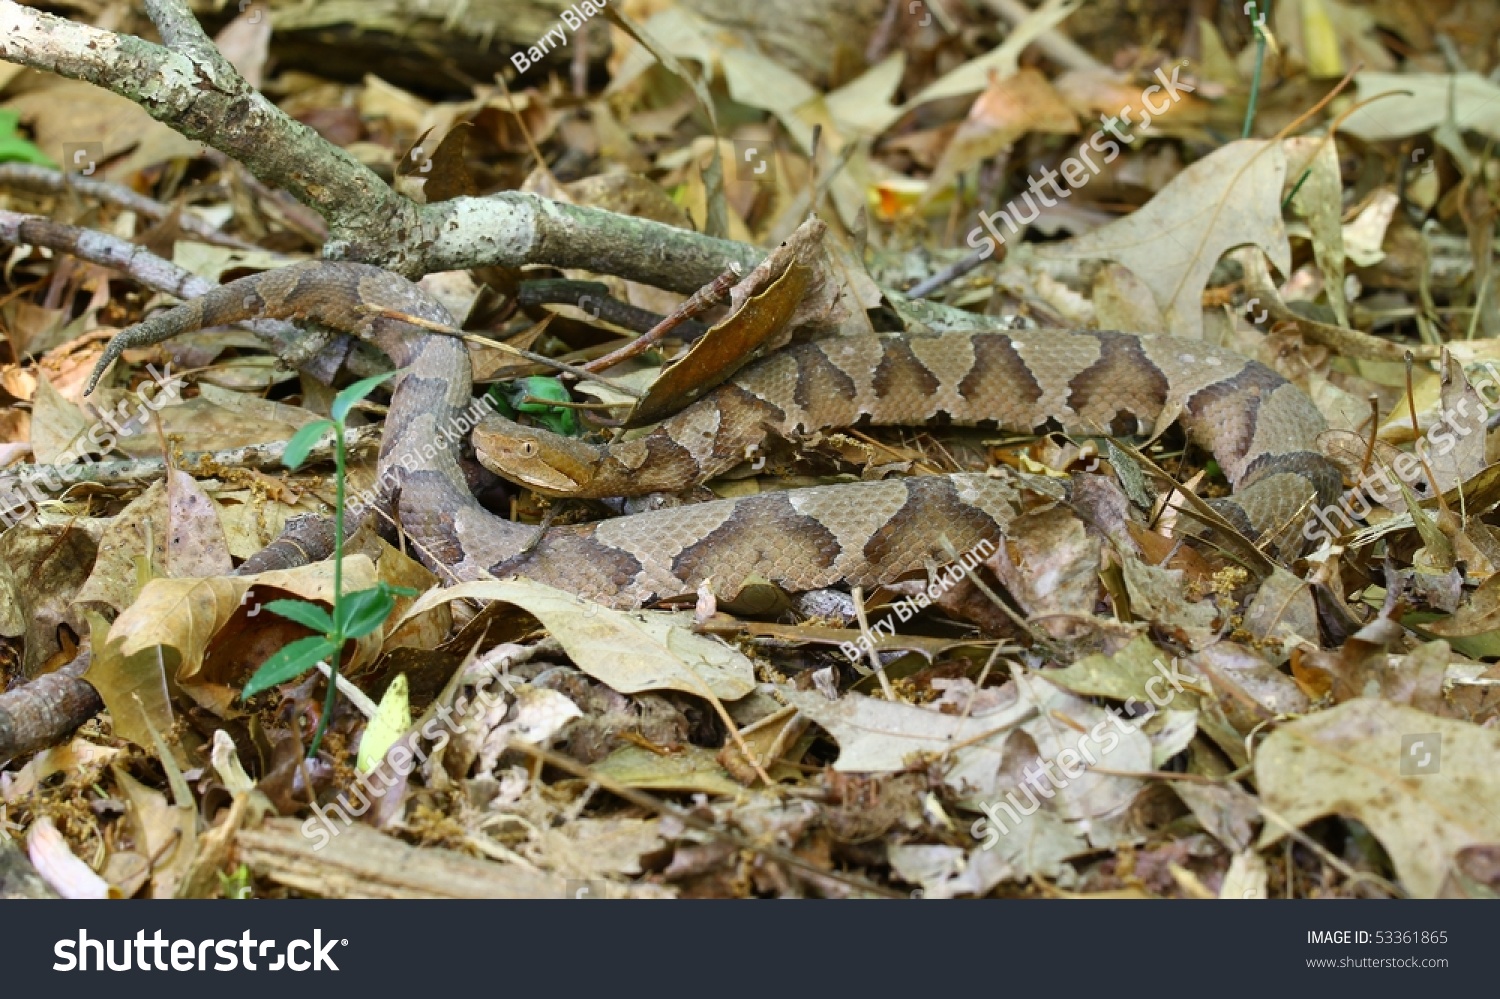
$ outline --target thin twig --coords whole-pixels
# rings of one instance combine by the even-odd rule
[[[620,301],[609,294],[608,287],[602,283],[564,279],[541,279],[522,283],[516,297],[517,304],[525,309],[550,304],[565,304],[589,313],[591,317],[638,334],[647,333],[664,319],[662,315]],[[676,331],[679,338],[685,341],[696,340],[707,332],[708,326],[689,318],[683,321]]]
[[[1371,422],[1366,451],[1360,472],[1361,478],[1365,477],[1368,473],[1372,464],[1375,450],[1375,443],[1379,427],[1379,398],[1377,394],[1372,393],[1367,397],[1371,408]]]
[[[167,219],[178,210],[177,223],[182,232],[192,239],[213,245],[244,250],[260,250],[254,243],[220,231],[211,224],[183,208],[168,205],[137,193],[125,186],[73,173],[65,173],[39,165],[12,162],[0,164],[0,187],[10,187],[34,193],[61,196],[75,192],[157,222]]]
[[[940,288],[974,270],[993,253],[987,245],[982,251],[973,252],[960,260],[941,269],[927,278],[912,286],[906,293],[908,298],[917,299],[924,298]]]
[[[876,640],[869,625],[863,597],[863,587],[857,585],[852,592],[853,605],[863,638],[867,643],[867,653],[873,670],[879,678],[883,693],[887,700],[894,702],[898,699],[876,650]]]
[[[605,385],[614,390],[635,398],[642,398],[643,392],[580,367],[477,334],[466,333],[451,326],[424,319],[418,316],[393,310],[381,309],[374,311],[374,315],[403,322],[429,331],[459,338],[518,356],[533,363],[572,374],[579,378]]]
[[[644,352],[685,321],[693,318],[722,301],[740,277],[740,267],[733,265],[712,282],[692,295],[649,331],[623,347],[585,365],[586,369],[593,372],[602,371]]]
[[[522,396],[516,405],[523,405],[532,404],[550,407],[580,410],[606,410],[623,407],[630,404],[622,403],[562,401],[543,398],[527,394]]]
[[[140,246],[104,232],[58,223],[38,216],[0,210],[0,242],[30,245],[55,250],[124,273],[145,287],[186,301],[208,293],[217,286]],[[259,337],[285,364],[306,370],[321,381],[328,382],[338,371],[333,359],[342,359],[352,374],[362,377],[389,370],[389,362],[375,350],[342,333],[338,337],[352,342],[347,353],[332,344],[320,351],[309,350],[307,337],[289,322],[262,319],[235,324]]]
[[[165,474],[168,464],[159,457],[128,460],[84,462],[68,465],[26,465],[0,476],[0,492],[37,486],[49,486],[49,482],[66,481],[72,484],[119,485],[154,479]],[[173,462],[174,467],[198,476],[222,474],[226,468],[280,468],[288,441],[276,441],[215,451],[187,452]],[[382,427],[370,426],[350,428],[346,442],[352,453],[378,446]],[[311,463],[332,459],[333,438],[331,433],[314,445],[308,459]]]

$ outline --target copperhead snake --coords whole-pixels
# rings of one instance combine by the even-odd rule
[[[94,379],[124,350],[200,329],[252,318],[309,319],[368,339],[403,369],[393,389],[378,464],[381,497],[428,568],[458,580],[520,575],[614,606],[634,606],[693,592],[709,578],[720,596],[731,596],[754,575],[794,592],[842,584],[871,587],[949,560],[942,541],[961,551],[1001,536],[1019,510],[1016,486],[984,474],[953,474],[815,487],[675,507],[545,532],[499,518],[482,508],[469,492],[446,428],[464,420],[473,402],[470,363],[465,343],[398,318],[452,327],[446,310],[411,283],[376,267],[346,262],[312,261],[237,280],[125,330],[111,340]],[[753,365],[638,440],[599,447],[490,417],[477,435],[483,458],[496,470],[540,490],[571,495],[617,495],[686,487],[734,466],[770,433],[790,434],[856,424],[924,424],[937,421],[1028,431],[1048,426],[1087,433],[1146,430],[1180,415],[1189,436],[1215,454],[1236,492],[1216,508],[1251,539],[1274,534],[1341,487],[1338,473],[1315,446],[1324,421],[1307,396],[1265,366],[1197,341],[1118,333],[1035,330],[1017,334],[952,332],[902,337],[840,337],[791,347]]]

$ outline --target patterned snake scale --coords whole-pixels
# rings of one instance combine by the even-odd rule
[[[94,378],[125,349],[208,327],[254,318],[309,319],[368,339],[404,370],[393,390],[378,465],[382,493],[424,564],[457,580],[520,575],[612,605],[629,607],[693,592],[706,578],[726,598],[752,575],[794,592],[840,584],[866,586],[921,573],[928,562],[947,562],[942,538],[959,551],[999,538],[1020,508],[1015,486],[981,474],[956,474],[826,486],[681,506],[547,531],[538,542],[535,529],[491,515],[472,497],[443,429],[461,423],[472,404],[472,374],[464,341],[395,318],[401,315],[451,328],[448,312],[414,285],[380,268],[355,263],[311,261],[241,279],[122,331],[109,345]],[[920,424],[945,417],[952,423],[1028,430],[1049,425],[1089,432],[1128,424],[1131,430],[1180,415],[1190,436],[1215,454],[1237,492],[1216,508],[1252,539],[1285,527],[1313,502],[1337,496],[1339,476],[1314,445],[1324,422],[1308,398],[1265,366],[1199,342],[1115,333],[1028,331],[887,338],[841,338],[793,347],[757,363],[637,441],[605,447],[574,446],[575,462],[594,471],[553,481],[575,495],[622,494],[683,487],[734,465],[769,432],[785,434],[857,423]],[[511,423],[487,422],[485,438],[522,442],[500,448],[519,463],[575,445]],[[506,468],[513,479],[534,480],[546,470]]]

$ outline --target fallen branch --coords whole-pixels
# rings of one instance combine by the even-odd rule
[[[63,478],[73,484],[119,485],[157,479],[167,472],[167,464],[161,457],[129,460],[81,462],[70,465],[28,465],[0,476],[0,494],[33,486],[44,487]],[[279,469],[289,441],[274,441],[214,451],[193,451],[173,458],[171,467],[198,477],[222,476],[225,469],[248,468]],[[348,428],[345,439],[346,450],[351,454],[377,448],[383,429],[378,425]],[[331,433],[313,446],[306,461],[316,462],[332,460],[335,441]]]
[[[167,46],[73,22],[5,0],[0,0],[0,59],[94,83],[138,103],[159,121],[236,159],[266,185],[285,189],[326,219],[330,235],[325,257],[370,262],[412,278],[431,272],[489,265],[516,268],[537,264],[590,270],[684,293],[696,291],[734,264],[748,270],[765,256],[753,247],[603,210],[560,204],[528,193],[510,192],[480,198],[464,197],[421,207],[400,195],[354,157],[290,117],[241,78],[213,46],[182,0],[152,0],[146,5]]]
[[[214,287],[213,283],[190,272],[136,244],[102,232],[58,223],[42,217],[0,210],[0,243],[37,246],[59,251],[126,274],[145,287],[184,300],[199,297]],[[355,377],[366,377],[389,369],[389,362],[377,351],[344,334],[335,334],[336,339],[310,337],[290,323],[268,319],[238,324],[264,341],[269,349],[291,367],[300,368],[329,385],[343,364]]]
[[[43,166],[13,162],[0,164],[0,185],[39,194],[60,195],[74,192],[134,213],[152,221],[160,221],[172,215],[176,208],[140,194],[122,185],[74,174],[68,174]],[[189,237],[209,244],[238,249],[258,249],[254,244],[218,230],[210,223],[183,209],[178,214],[177,226]]]

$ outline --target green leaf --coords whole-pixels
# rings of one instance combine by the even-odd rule
[[[247,699],[271,687],[295,678],[335,652],[336,646],[325,635],[314,635],[292,642],[271,656],[256,672],[247,683],[242,693],[242,699]]]
[[[307,601],[283,599],[269,602],[265,605],[265,609],[307,627],[316,633],[325,634],[333,632],[334,623],[332,618],[322,606]]]
[[[358,381],[338,393],[330,407],[330,416],[341,424],[346,420],[348,413],[354,404],[362,400],[379,385],[393,377],[398,372],[390,371]]]
[[[322,437],[325,433],[334,428],[333,422],[329,420],[320,420],[304,426],[297,431],[289,441],[286,447],[282,461],[284,465],[290,469],[295,470],[305,462],[312,448]]]
[[[378,586],[373,588],[344,594],[336,608],[335,623],[346,638],[360,638],[370,633],[388,617],[394,608],[394,598],[386,588]]]
[[[360,638],[374,630],[392,613],[395,596],[416,596],[418,591],[404,587],[395,587],[381,580],[374,588],[344,594],[335,609],[334,622],[345,638]]]
[[[0,110],[0,162],[25,162],[57,169],[57,164],[32,143],[18,134],[19,116],[16,112],[8,110]]]
[[[556,433],[575,437],[580,431],[575,412],[571,408],[550,406],[542,402],[521,402],[528,396],[536,399],[559,402],[572,401],[569,392],[557,378],[545,376],[533,376],[513,381],[507,390],[509,400],[517,412],[530,414],[542,425]]]

